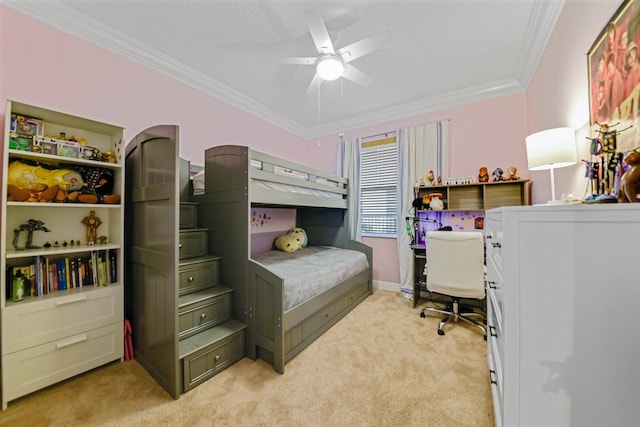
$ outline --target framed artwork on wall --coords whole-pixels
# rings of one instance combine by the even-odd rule
[[[588,75],[591,135],[596,135],[601,123],[612,126],[611,131],[619,131],[633,127],[617,135],[617,151],[628,151],[640,146],[640,50],[640,0],[625,0],[614,14],[593,44],[588,53]]]

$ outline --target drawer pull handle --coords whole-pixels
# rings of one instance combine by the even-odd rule
[[[501,243],[497,242],[496,243],[492,243],[492,246],[496,248],[501,248]]]
[[[491,337],[498,337],[497,333],[496,332],[496,328],[493,326],[489,326],[490,334]]]
[[[193,282],[194,278],[193,276],[189,276],[188,281],[189,282]]]
[[[493,378],[496,376],[496,371],[494,370],[490,370],[490,383],[493,384],[497,385],[497,381]]]
[[[70,338],[66,340],[56,343],[56,349],[60,349],[68,346],[80,343],[87,340],[87,336],[83,334],[83,335],[78,336]]]
[[[216,354],[215,357],[215,361],[218,361],[220,359],[220,355],[218,354]]]
[[[86,301],[87,299],[87,295],[82,295],[72,299],[60,300],[58,300],[54,303],[58,306],[75,303],[77,302]]]
[[[179,247],[179,248],[183,248],[181,247],[183,246],[180,242]]]
[[[203,321],[206,317],[206,313],[202,313],[200,316]]]

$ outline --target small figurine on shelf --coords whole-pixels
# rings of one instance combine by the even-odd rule
[[[96,244],[97,240],[97,229],[103,222],[95,215],[95,211],[91,210],[89,216],[85,217],[81,222],[87,227],[86,236],[87,245],[92,245]]]
[[[425,177],[428,182],[431,186],[435,186],[436,184],[434,172],[433,170],[429,170],[429,172],[427,176]]]
[[[440,193],[431,193],[430,208],[432,210],[443,210],[444,208],[444,203],[442,199],[442,194]]]
[[[38,231],[51,232],[48,228],[44,227],[44,222],[37,220],[33,219],[29,219],[27,223],[21,224],[18,228],[14,229],[13,245],[14,249],[18,250],[23,249],[38,249],[41,248],[37,246],[33,246],[32,242],[33,238],[33,232]],[[19,236],[22,231],[28,231],[27,240],[24,248],[20,248],[18,245]]]
[[[502,168],[497,168],[493,171],[492,176],[494,177],[493,181],[504,181],[504,175],[503,177],[504,172]]]
[[[480,167],[478,177],[478,182],[488,182],[489,180],[488,168],[483,166],[484,167]]]
[[[518,172],[518,168],[514,166],[510,166],[507,170],[506,180],[510,181],[511,180],[519,180],[520,178],[517,173]]]

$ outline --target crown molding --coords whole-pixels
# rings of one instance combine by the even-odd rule
[[[56,0],[34,2],[18,0],[0,0],[0,4],[73,36],[91,43],[169,77],[305,139],[309,140],[353,129],[361,128],[386,121],[391,121],[523,91],[528,86],[564,4],[564,0],[558,1],[539,0],[535,2],[535,9],[528,26],[527,37],[515,70],[517,80],[496,81],[479,87],[474,87],[380,110],[373,113],[312,128],[305,127],[270,109],[253,99],[170,57],[95,20]],[[534,34],[532,28],[543,29]]]
[[[346,120],[336,121],[310,130],[310,134],[307,139],[314,139],[342,132],[359,129],[372,125],[406,118],[467,104],[522,92],[527,89],[514,79],[505,79],[486,84],[447,93],[417,101],[403,104],[373,112],[373,113]]]
[[[527,26],[526,34],[514,72],[523,87],[528,87],[546,47],[555,26],[563,8],[565,0],[551,1],[540,0],[534,3],[534,10]]]
[[[308,135],[309,130],[286,117],[274,112],[255,100],[156,50],[101,23],[56,0],[49,0],[45,2],[33,2],[17,0],[0,0],[1,4],[52,27],[78,38],[89,42],[125,58],[183,83],[199,91],[219,99],[235,107],[304,138]]]

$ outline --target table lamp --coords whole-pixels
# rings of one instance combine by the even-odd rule
[[[525,138],[528,163],[528,169],[533,171],[549,169],[551,182],[551,199],[548,203],[554,204],[557,203],[555,195],[554,169],[574,165],[577,161],[575,134],[574,129],[569,127],[561,127],[547,130],[535,133]]]

